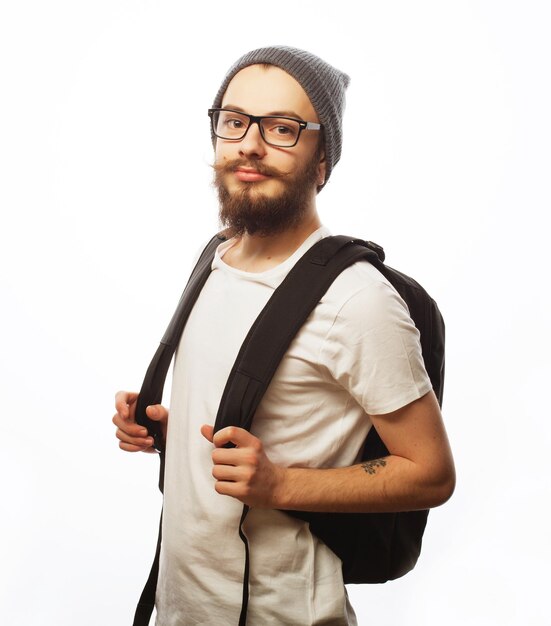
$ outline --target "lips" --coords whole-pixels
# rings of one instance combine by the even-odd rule
[[[255,169],[247,168],[239,168],[235,170],[235,175],[238,180],[245,182],[252,182],[256,181],[267,180],[271,176],[262,174]]]

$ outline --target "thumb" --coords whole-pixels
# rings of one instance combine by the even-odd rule
[[[146,407],[146,413],[149,418],[155,421],[166,421],[168,418],[168,412],[166,408],[159,404],[157,405],[150,405]]]
[[[208,441],[212,443],[213,441],[214,430],[213,426],[205,424],[201,427],[201,433]]]

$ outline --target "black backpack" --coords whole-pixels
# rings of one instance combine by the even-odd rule
[[[376,244],[344,236],[322,238],[300,258],[273,294],[255,321],[242,345],[224,389],[215,423],[215,432],[229,425],[250,429],[255,412],[285,352],[298,331],[334,280],[345,268],[360,260],[368,260],[387,278],[407,304],[411,317],[419,331],[424,362],[438,401],[442,405],[444,374],[444,322],[435,302],[416,281],[384,264],[384,250]],[[394,513],[317,513],[301,511],[284,511],[288,514],[308,522],[311,529],[342,561],[344,583],[380,583],[400,577],[412,569],[418,559],[428,510]],[[163,491],[164,469],[164,447],[159,423],[149,420],[144,412],[147,405],[160,403],[166,374],[190,312],[210,273],[216,247],[226,238],[218,234],[209,242],[195,266],[173,317],[146,374],[137,402],[136,421],[147,428],[160,452],[160,470],[159,489]],[[136,611],[134,626],[147,626],[154,606],[161,540],[160,529],[156,557]],[[387,456],[389,452],[375,430],[371,428],[364,444],[361,460],[365,461]],[[242,608],[240,626],[246,623],[249,559],[247,542],[241,526],[249,509],[245,504],[238,532],[245,544],[245,565]]]

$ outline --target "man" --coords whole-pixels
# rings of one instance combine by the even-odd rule
[[[355,263],[336,279],[288,349],[258,409],[251,432],[230,426],[213,435],[213,425],[224,386],[242,341],[263,306],[297,260],[329,231],[321,225],[315,201],[341,155],[343,98],[349,77],[309,52],[280,46],[254,50],[238,60],[226,75],[210,111],[215,149],[215,184],[219,192],[221,221],[233,236],[219,246],[210,275],[189,318],[175,358],[170,415],[163,406],[148,407],[147,416],[162,423],[166,438],[166,456],[162,553],[156,600],[158,626],[193,624],[238,624],[242,599],[244,548],[237,532],[244,502],[251,508],[243,526],[250,548],[248,624],[356,624],[343,584],[340,559],[309,531],[308,524],[281,512],[285,510],[372,512],[424,509],[444,503],[454,489],[454,466],[440,412],[423,364],[418,335],[403,301],[377,270],[367,262]],[[152,439],[134,421],[136,393],[118,392],[114,420],[123,451],[152,451]],[[375,426],[391,454],[367,466],[356,461],[370,426]]]

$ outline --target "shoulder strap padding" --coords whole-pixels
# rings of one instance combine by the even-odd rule
[[[136,407],[136,422],[147,428],[148,432],[155,439],[155,446],[160,452],[164,446],[160,424],[148,418],[145,412],[147,406],[161,403],[165,379],[174,353],[186,322],[198,296],[210,273],[212,262],[216,248],[225,238],[218,234],[211,239],[203,251],[193,270],[173,316],[164,334],[160,344],[148,368],[141,387]]]

